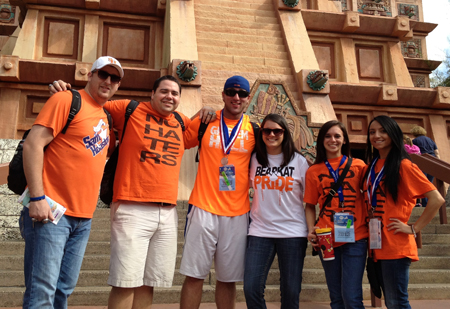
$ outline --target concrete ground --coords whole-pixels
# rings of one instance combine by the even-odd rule
[[[411,307],[415,309],[427,309],[431,308],[436,309],[446,309],[450,308],[450,300],[411,300],[410,303]],[[323,309],[330,308],[329,303],[305,302],[300,302],[300,309]],[[180,304],[155,304],[151,307],[154,309],[178,309]],[[107,309],[107,306],[71,306],[67,309]],[[199,309],[215,309],[216,307],[214,303],[202,303]],[[267,303],[267,309],[276,309],[280,308],[280,303]],[[246,309],[246,303],[236,303],[236,309]],[[370,301],[364,301],[366,308],[374,308],[370,306]],[[19,307],[14,307],[12,308],[5,308],[8,309],[22,309]],[[381,307],[385,309],[385,306]]]

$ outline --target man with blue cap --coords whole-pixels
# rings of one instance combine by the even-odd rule
[[[218,308],[234,308],[236,293],[235,283],[244,279],[244,264],[249,211],[250,207],[248,195],[249,182],[248,177],[248,169],[252,151],[255,145],[255,134],[248,116],[244,114],[249,102],[250,86],[248,80],[241,76],[233,76],[226,81],[222,94],[225,108],[216,112],[217,119],[211,122],[206,130],[202,139],[202,146],[199,152],[200,158],[195,185],[190,197],[185,233],[185,242],[180,269],[180,273],[187,276],[182,287],[180,308],[198,308],[200,304],[204,279],[208,277],[212,263],[214,257],[217,282],[216,287],[216,303]],[[184,136],[186,149],[199,145],[198,136],[200,121],[194,120],[190,125]]]

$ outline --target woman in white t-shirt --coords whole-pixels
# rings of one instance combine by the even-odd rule
[[[266,308],[264,297],[265,285],[270,268],[276,253],[278,257],[280,273],[281,308],[298,308],[301,286],[303,265],[307,244],[308,231],[303,203],[303,194],[305,182],[305,176],[308,165],[307,161],[296,149],[286,121],[282,116],[274,114],[268,114],[263,121],[257,138],[256,151],[251,160],[250,179],[254,192],[245,262],[244,291],[248,308]]]

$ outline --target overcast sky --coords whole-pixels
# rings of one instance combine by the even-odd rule
[[[445,60],[445,48],[450,52],[450,43],[448,39],[450,39],[450,0],[422,0],[424,17],[425,22],[436,23],[439,25],[426,37],[428,55],[428,59],[433,60]]]

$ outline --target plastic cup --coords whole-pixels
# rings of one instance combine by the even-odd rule
[[[331,233],[332,229],[330,228],[321,228],[323,229],[318,229],[317,228],[316,233],[318,240],[319,245],[322,252],[322,257],[324,261],[334,260],[335,258],[333,246],[333,242]]]

